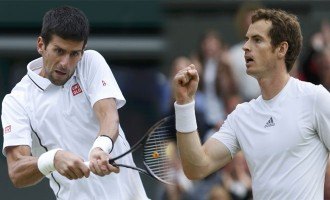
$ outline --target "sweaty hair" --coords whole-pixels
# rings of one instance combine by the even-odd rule
[[[84,41],[84,47],[86,44],[88,39],[89,33],[89,22],[87,18],[83,12],[79,9],[68,6],[63,6],[65,7],[60,7],[49,10],[44,16],[42,25],[41,36],[42,37],[46,47],[49,43],[53,35],[56,35],[66,40],[80,41]]]
[[[272,25],[269,31],[269,34],[273,48],[277,47],[280,43],[284,41],[288,43],[288,48],[287,52],[285,56],[285,62],[288,73],[292,69],[293,65],[300,53],[302,46],[302,42],[303,38],[297,16],[288,13],[282,10],[268,9],[260,9],[255,11],[254,15],[252,17],[252,23],[260,20],[264,20],[272,22]]]

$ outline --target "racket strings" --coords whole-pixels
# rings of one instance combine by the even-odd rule
[[[175,124],[172,122],[167,122],[171,124],[162,124],[158,127],[153,130],[146,142],[144,148],[144,162],[146,166],[153,175],[162,180],[169,183],[172,183],[175,177],[175,171],[173,168],[173,164],[174,160],[172,149],[173,151],[173,145],[175,145]]]

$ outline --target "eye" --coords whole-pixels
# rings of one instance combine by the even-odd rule
[[[57,48],[53,50],[57,53],[55,54],[62,55],[64,53],[63,49]]]
[[[260,43],[262,40],[260,38],[256,38],[254,39],[256,43]]]
[[[70,57],[76,57],[80,56],[80,52],[76,51],[71,53],[70,52]]]

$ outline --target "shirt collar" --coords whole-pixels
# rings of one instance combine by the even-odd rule
[[[43,65],[43,58],[41,57],[30,62],[27,66],[28,73],[28,77],[31,79],[34,84],[42,90],[46,90],[49,86],[53,85],[50,80],[39,75]],[[76,70],[73,75],[73,77],[76,76]]]

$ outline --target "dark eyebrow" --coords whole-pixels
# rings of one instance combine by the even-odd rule
[[[67,51],[59,46],[55,45],[54,46],[55,49],[59,49],[65,52]]]
[[[262,38],[262,36],[258,34],[254,34],[256,35],[252,35],[251,38]]]
[[[55,44],[54,43],[54,47],[61,49],[64,49],[59,46]]]
[[[61,50],[65,52],[67,52],[67,50],[66,50],[55,44],[54,43],[54,47]],[[69,53],[77,53],[75,52],[80,53],[81,53],[84,51],[82,50],[74,50]]]
[[[254,39],[263,39],[265,38],[258,34],[255,35],[252,35],[251,38]]]
[[[79,53],[82,53],[84,51],[82,50],[74,50],[70,53],[77,53],[75,52]]]

